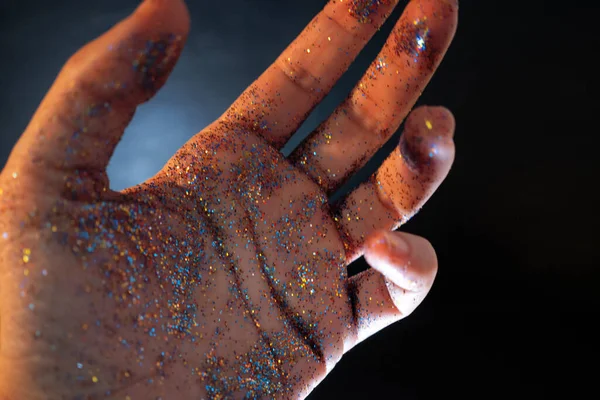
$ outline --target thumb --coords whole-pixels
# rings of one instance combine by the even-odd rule
[[[107,181],[105,170],[116,146],[122,137],[124,130],[131,120],[137,106],[151,98],[165,82],[180,54],[188,35],[190,22],[187,8],[182,0],[145,0],[131,15],[98,38],[83,47],[67,61],[12,152],[7,165],[11,165],[11,171],[27,173],[51,185],[63,183],[65,173],[76,174],[76,179],[85,179],[85,175]]]

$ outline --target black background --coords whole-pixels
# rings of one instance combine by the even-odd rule
[[[456,114],[456,162],[447,180],[420,213],[402,228],[430,239],[438,253],[440,272],[431,293],[414,314],[351,350],[309,399],[388,399],[592,398],[598,369],[598,296],[597,251],[600,247],[596,189],[598,183],[599,115],[597,54],[600,49],[598,6],[575,1],[520,1],[508,2],[463,0],[457,35],[442,65],[418,104],[445,105]],[[108,169],[115,190],[143,181],[159,170],[179,146],[219,115],[264,70],[324,5],[324,0],[245,0],[211,1],[189,0],[193,27],[187,47],[169,82],[153,102],[141,107]],[[72,53],[132,11],[138,2],[129,0],[82,1],[78,0],[0,0],[0,166],[4,161],[64,62]],[[310,131],[345,97],[381,47],[403,7],[403,2],[341,81],[301,129],[300,137]],[[365,267],[362,258],[351,267],[354,272]],[[362,175],[374,170],[384,153]]]

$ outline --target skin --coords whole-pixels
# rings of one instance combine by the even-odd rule
[[[397,4],[393,1],[331,1],[267,70],[234,103],[224,115],[189,140],[154,178],[119,193],[110,189],[105,167],[138,105],[150,99],[165,82],[182,49],[189,30],[189,13],[181,0],[146,0],[131,16],[76,53],[64,67],[14,149],[0,177],[0,399],[144,399],[305,398],[349,349],[369,336],[410,314],[428,293],[438,268],[435,253],[427,240],[394,230],[419,210],[448,173],[454,157],[454,118],[443,107],[422,107],[409,112],[439,64],[456,30],[458,3],[448,0],[412,0],[377,58],[345,102],[286,159],[279,151],[314,107],[323,98]],[[402,140],[373,177],[333,205],[326,200],[383,145],[406,118]],[[363,254],[371,269],[349,278],[346,266]]]

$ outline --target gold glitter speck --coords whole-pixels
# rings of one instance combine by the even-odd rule
[[[425,123],[428,129],[431,130],[432,128],[432,122],[430,120],[426,120]]]
[[[31,250],[29,248],[25,248],[24,250],[23,248],[23,256],[22,258],[24,263],[28,263],[30,260]]]

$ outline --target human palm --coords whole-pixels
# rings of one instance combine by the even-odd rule
[[[109,188],[105,167],[137,105],[150,97],[164,82],[179,55],[188,31],[188,16],[182,1],[146,1],[136,13],[71,58],[35,115],[0,176],[0,259],[2,300],[0,304],[0,395],[25,399],[48,398],[304,398],[351,347],[373,333],[409,314],[429,291],[437,266],[431,246],[423,239],[407,234],[385,235],[417,212],[447,174],[453,159],[453,118],[445,108],[418,108],[408,118],[400,144],[372,178],[334,205],[327,200],[399,127],[442,58],[456,27],[456,2],[412,0],[385,48],[348,99],[287,158],[279,151],[313,107],[323,97],[395,5],[395,1],[331,2],[279,59],[216,121],[188,141],[154,178],[118,193]],[[349,278],[345,267],[363,254],[373,269]],[[406,245],[393,247],[394,237]]]

